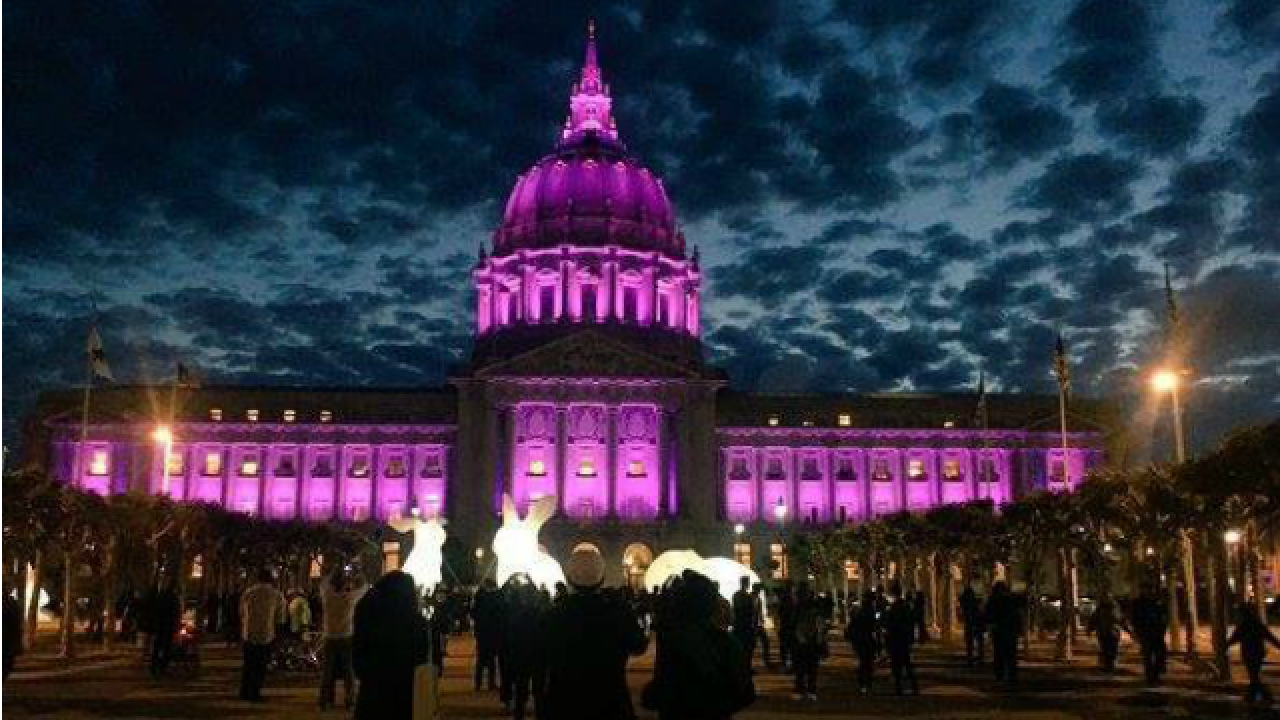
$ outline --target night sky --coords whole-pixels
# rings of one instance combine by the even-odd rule
[[[515,179],[553,146],[582,57],[586,20],[594,16],[621,136],[633,152],[664,176],[690,243],[700,245],[706,278],[705,346],[739,388],[772,391],[972,390],[983,367],[992,390],[1053,392],[1052,339],[1060,327],[1072,354],[1076,392],[1124,396],[1141,431],[1157,413],[1140,380],[1151,370],[1164,313],[1163,264],[1168,263],[1194,335],[1197,384],[1190,398],[1193,435],[1203,445],[1231,427],[1280,414],[1280,4],[1272,0],[911,1],[647,3],[189,0],[184,2],[13,0],[4,7],[3,404],[6,443],[38,390],[83,382],[85,333],[96,303],[109,360],[120,382],[169,381],[178,359],[197,366],[209,382],[364,385],[435,385],[468,356],[472,318],[468,273]]]

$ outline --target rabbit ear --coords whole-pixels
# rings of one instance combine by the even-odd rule
[[[512,496],[508,493],[504,493],[502,500],[502,516],[504,525],[513,524],[519,521],[519,515]]]
[[[541,526],[554,515],[557,507],[557,497],[553,495],[543,497],[532,503],[525,521],[532,529],[536,533]]]
[[[415,529],[415,519],[411,517],[398,517],[391,520],[389,524],[397,533],[407,533]]]

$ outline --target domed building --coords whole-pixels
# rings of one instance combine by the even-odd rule
[[[771,556],[785,574],[785,538],[793,530],[856,523],[874,516],[978,499],[1001,503],[1036,488],[1069,488],[1103,460],[1104,438],[1096,425],[1074,416],[1065,450],[1058,430],[1056,396],[987,395],[979,417],[977,396],[966,394],[756,395],[733,391],[725,374],[705,361],[701,341],[702,275],[664,184],[622,141],[592,32],[558,143],[515,181],[497,228],[474,268],[475,345],[470,365],[445,386],[432,388],[156,387],[118,386],[95,389],[87,423],[82,425],[79,390],[47,393],[29,423],[28,447],[59,479],[102,494],[141,490],[276,519],[389,521],[410,512],[447,518],[449,536],[483,552],[494,537],[505,495],[522,511],[539,498],[554,497],[557,511],[540,538],[551,554],[564,559],[578,544],[591,543],[604,553],[613,582],[636,581],[654,555],[680,547],[754,562]],[[1094,410],[1082,401],[1081,418]]]

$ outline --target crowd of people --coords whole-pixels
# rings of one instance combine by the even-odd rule
[[[642,689],[641,704],[664,720],[730,717],[754,701],[756,670],[790,673],[796,700],[816,700],[819,674],[833,638],[844,637],[856,666],[856,691],[865,695],[876,691],[877,668],[887,664],[894,694],[920,694],[914,658],[916,646],[931,641],[929,608],[924,592],[908,592],[898,584],[871,588],[846,606],[806,582],[783,580],[770,588],[744,577],[729,601],[709,578],[688,570],[652,591],[604,587],[604,561],[595,549],[576,549],[565,566],[566,582],[548,589],[517,573],[500,586],[488,577],[472,592],[462,588],[422,596],[411,575],[393,570],[369,586],[361,569],[346,565],[335,569],[311,591],[282,592],[272,571],[261,569],[247,587],[204,598],[203,633],[240,646],[243,656],[239,695],[245,702],[264,702],[263,687],[272,668],[318,670],[320,708],[337,707],[337,685],[342,684],[342,705],[358,718],[409,719],[422,672],[442,674],[450,633],[472,630],[475,638],[474,689],[494,692],[513,719],[635,718],[626,676],[629,659],[654,648],[653,676]],[[1099,669],[1115,672],[1123,633],[1136,641],[1146,683],[1159,685],[1166,670],[1168,613],[1163,595],[1153,582],[1122,602],[1103,594],[1083,625],[1096,641]],[[989,663],[995,679],[1012,687],[1018,683],[1019,645],[1026,631],[1026,598],[997,581],[984,598],[970,585],[958,596],[958,618],[963,627],[965,661],[971,668]],[[175,586],[162,584],[121,607],[121,628],[146,635],[149,673],[160,678],[183,649],[175,643],[189,631]],[[1228,645],[1240,644],[1250,702],[1272,700],[1260,676],[1268,646],[1280,643],[1251,607],[1242,607]],[[6,638],[17,606],[6,596]],[[12,644],[6,642],[5,675],[13,667]]]

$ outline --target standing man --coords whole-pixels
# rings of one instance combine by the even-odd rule
[[[1280,641],[1260,619],[1255,609],[1247,603],[1242,603],[1238,610],[1238,622],[1227,642],[1228,648],[1237,643],[1241,644],[1241,659],[1246,668],[1249,682],[1245,697],[1247,703],[1252,704],[1259,701],[1270,706],[1273,699],[1269,690],[1262,681],[1261,672],[1267,652],[1267,643],[1280,649]]]
[[[770,642],[765,623],[766,601],[763,584],[758,582],[753,585],[752,592],[756,615],[757,641],[761,649],[762,661],[767,669],[772,669],[773,665],[771,657]]]
[[[351,708],[355,701],[355,678],[352,658],[355,608],[368,587],[361,576],[358,581],[339,568],[337,568],[323,585],[321,592],[323,644],[323,655],[324,659],[319,704],[323,711],[334,706],[338,676],[342,677],[344,688],[344,708]]]
[[[790,579],[784,579],[777,593],[776,608],[776,617],[778,630],[780,659],[784,671],[791,671],[794,659],[795,633],[795,604]]]
[[[150,664],[151,677],[158,678],[165,674],[172,658],[174,640],[180,626],[182,613],[180,603],[171,581],[155,596],[152,606],[152,619],[153,637]]]
[[[498,652],[502,627],[503,610],[502,601],[493,578],[486,577],[476,595],[472,607],[472,623],[476,646],[476,663],[474,673],[474,689],[479,692],[485,685],[490,690],[496,690],[498,686]]]
[[[895,586],[893,601],[889,608],[885,625],[885,637],[896,694],[900,695],[904,694],[904,678],[912,695],[919,695],[919,690],[911,654],[918,627],[918,609],[914,607],[904,592]]]
[[[1138,597],[1133,600],[1131,612],[1131,633],[1140,644],[1146,683],[1150,686],[1158,685],[1165,669],[1166,655],[1166,630],[1168,619],[1167,608],[1156,592],[1154,584],[1148,581],[1143,584]]]
[[[857,660],[857,683],[860,694],[867,695],[872,691],[876,658],[878,650],[878,630],[877,605],[875,595],[869,590],[862,595],[862,601],[851,616],[846,632],[846,639],[850,642],[852,651]]]
[[[750,591],[750,578],[744,575],[740,580],[739,590],[733,595],[732,606],[732,625],[733,635],[742,648],[750,667],[754,653],[755,642],[758,633],[756,625],[757,613],[755,598]]]
[[[1017,645],[1021,630],[1021,615],[1017,599],[1004,581],[994,583],[986,608],[986,620],[990,627],[992,636],[994,673],[997,680],[1006,681],[1011,684],[1016,684],[1018,677],[1018,654]]]
[[[580,548],[572,552],[564,572],[574,589],[551,609],[546,620],[546,659],[547,663],[546,708],[538,708],[538,716],[555,720],[630,720],[635,714],[626,680],[626,667],[630,657],[644,652],[648,642],[638,620],[622,599],[600,591],[604,576],[604,560],[595,548]]]
[[[266,678],[271,647],[275,639],[277,623],[282,618],[284,597],[272,584],[274,579],[270,570],[263,568],[258,571],[257,583],[245,590],[241,597],[240,610],[242,625],[243,661],[240,694],[241,699],[250,702],[264,702],[262,688]]]
[[[985,646],[985,624],[983,617],[981,602],[971,585],[966,586],[959,599],[964,630],[966,662],[971,667],[983,663]]]

